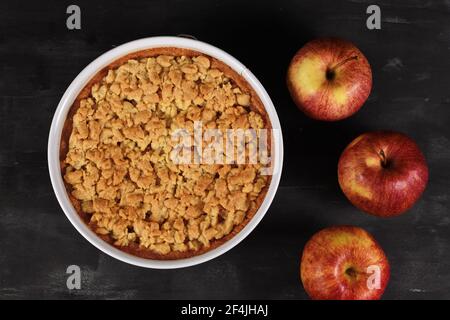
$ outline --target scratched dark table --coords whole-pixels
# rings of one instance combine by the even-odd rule
[[[205,0],[199,1],[43,1],[1,0],[0,8],[0,299],[102,298],[183,299],[308,299],[299,280],[299,255],[307,239],[321,228],[338,224],[351,224],[365,228],[377,238],[390,259],[392,274],[384,299],[450,299],[450,1],[413,0],[391,1],[354,0],[346,1],[257,1],[253,2]],[[241,61],[258,77],[272,98],[280,118],[284,136],[285,157],[282,181],[277,194],[265,218],[249,237],[226,254],[202,265],[176,270],[151,270],[128,265],[103,254],[86,241],[72,226],[57,203],[48,175],[46,151],[49,128],[54,111],[66,87],[88,63],[109,49],[132,40],[150,36],[189,34],[225,50]],[[430,182],[422,198],[407,214],[388,220],[372,217],[357,210],[346,200],[337,183],[336,168],[340,152],[354,137],[366,131],[379,129],[399,130],[413,137],[426,155],[430,170]],[[291,57],[305,42],[319,36],[337,36],[351,40],[364,52],[372,66],[374,85],[370,98],[355,116],[341,122],[325,123],[307,119],[293,104],[285,85],[285,72]],[[82,270],[82,289],[69,291],[66,286],[66,268],[74,263]],[[81,7],[81,30],[68,30],[66,9],[72,3]],[[372,3],[381,7],[381,30],[368,30],[366,9]]]

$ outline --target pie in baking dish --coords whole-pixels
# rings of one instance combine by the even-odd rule
[[[170,156],[174,148],[173,131],[181,128],[193,133],[195,123],[201,123],[202,129],[251,129],[258,130],[271,128],[270,121],[259,98],[248,83],[232,69],[217,59],[190,50],[177,48],[155,48],[130,54],[110,64],[91,79],[78,96],[70,110],[64,125],[60,151],[61,170],[70,199],[81,218],[100,237],[123,251],[148,259],[179,259],[201,254],[224,243],[240,231],[252,218],[264,199],[270,180],[270,175],[262,174],[262,163],[175,163]],[[200,136],[204,143],[208,143],[207,138]],[[248,149],[252,147],[248,144],[242,147]]]

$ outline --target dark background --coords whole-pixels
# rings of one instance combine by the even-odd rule
[[[1,0],[0,5],[0,298],[122,298],[307,299],[299,279],[299,255],[307,239],[321,228],[338,224],[351,224],[365,228],[377,238],[389,257],[392,275],[384,299],[450,299],[450,78],[450,1],[411,0],[393,1],[352,0],[348,1],[211,1],[39,1]],[[127,265],[102,253],[86,241],[69,222],[56,201],[48,175],[46,154],[48,134],[52,117],[60,98],[69,84],[88,63],[112,47],[144,36],[191,34],[230,53],[254,72],[269,93],[279,114],[284,136],[285,156],[283,176],[279,190],[267,215],[251,235],[235,248],[222,256],[201,265],[178,270],[150,270]],[[336,168],[339,154],[351,140],[361,133],[378,129],[400,130],[415,139],[425,154],[430,168],[430,182],[423,196],[410,212],[397,218],[379,219],[360,212],[346,200],[337,183]],[[293,105],[285,85],[285,73],[291,57],[305,42],[319,36],[337,36],[351,40],[364,52],[372,66],[374,85],[369,100],[355,116],[341,122],[325,123],[309,120]],[[82,272],[82,290],[69,291],[66,287],[66,267],[72,264],[80,265]],[[80,5],[82,13],[82,30],[70,31],[66,28],[66,9],[69,4]],[[379,4],[382,14],[382,30],[366,29],[366,9],[369,4]]]

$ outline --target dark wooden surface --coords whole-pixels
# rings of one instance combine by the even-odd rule
[[[392,274],[384,299],[450,299],[450,51],[450,1],[413,0],[391,1],[352,0],[348,1],[216,1],[41,1],[1,0],[0,8],[0,298],[236,298],[307,299],[299,280],[299,254],[308,238],[322,227],[338,224],[352,224],[368,229],[379,241],[390,259]],[[243,62],[260,80],[271,96],[279,114],[284,134],[285,158],[282,182],[272,206],[260,225],[245,241],[223,256],[201,265],[179,270],[148,270],[121,263],[100,252],[79,235],[66,218],[56,200],[48,177],[46,153],[48,133],[52,116],[65,89],[85,65],[104,52],[121,43],[148,36],[181,34],[193,34],[199,39],[222,48]],[[413,137],[424,151],[430,167],[430,182],[423,197],[409,213],[397,218],[385,220],[369,216],[351,206],[339,189],[336,176],[336,167],[339,154],[352,139],[362,132],[376,129],[399,130]],[[291,56],[307,41],[318,36],[339,36],[355,42],[366,55],[372,66],[374,85],[370,98],[360,112],[350,119],[334,123],[322,123],[307,119],[292,103],[285,85],[285,72]],[[382,8],[382,30],[370,31],[365,26],[367,5],[377,3]],[[82,9],[82,31],[66,30],[66,7],[74,2]],[[70,292],[66,287],[66,267],[75,263],[82,268],[82,290]]]

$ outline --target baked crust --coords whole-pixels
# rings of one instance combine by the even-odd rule
[[[244,92],[250,96],[250,102],[249,109],[256,112],[262,117],[264,124],[263,128],[268,129],[272,128],[268,115],[261,101],[256,93],[244,78],[224,63],[214,58],[192,50],[170,47],[161,47],[134,52],[122,57],[108,65],[95,75],[80,92],[71,108],[65,121],[61,137],[60,152],[60,162],[62,175],[66,175],[67,164],[65,160],[69,149],[69,140],[73,130],[73,118],[80,106],[80,101],[87,98],[91,95],[92,87],[106,77],[109,70],[116,69],[131,59],[137,60],[162,55],[169,55],[177,57],[182,56],[190,57],[205,56],[211,61],[211,68],[218,69]],[[144,258],[162,260],[172,260],[186,258],[199,255],[218,247],[229,240],[242,230],[254,216],[261,205],[265,197],[271,181],[271,175],[269,175],[266,184],[259,194],[255,201],[256,205],[252,208],[248,209],[242,222],[232,228],[231,232],[219,239],[212,239],[208,245],[195,250],[189,249],[183,252],[179,251],[171,251],[165,254],[159,253],[153,250],[139,245],[138,243],[132,242],[125,246],[116,244],[111,235],[103,235],[96,233],[100,238],[119,249],[130,254]],[[95,232],[96,228],[96,224],[90,222],[91,214],[84,212],[81,206],[81,201],[72,195],[73,187],[64,179],[65,186],[69,197],[75,209],[84,222]],[[272,154],[270,149],[272,136],[269,133],[268,140],[269,154]]]

